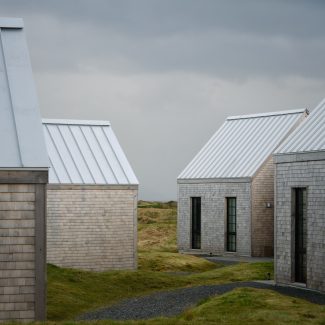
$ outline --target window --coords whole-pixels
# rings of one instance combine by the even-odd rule
[[[199,197],[193,197],[192,200],[192,249],[200,249],[201,247],[201,198]]]
[[[307,261],[306,254],[307,224],[306,220],[307,212],[306,207],[307,209],[306,200],[307,200],[306,193],[306,188],[299,188],[295,190],[295,202],[296,200],[295,208],[295,282],[306,283],[306,267]]]
[[[236,198],[227,198],[227,251],[234,252],[236,252]]]

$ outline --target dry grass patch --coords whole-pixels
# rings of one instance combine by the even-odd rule
[[[162,252],[170,252],[177,253],[177,227],[173,225],[167,224],[158,223],[154,224],[138,224],[138,248],[140,251],[155,252],[159,251]]]
[[[201,272],[213,269],[219,266],[199,257],[181,254],[178,254],[177,245],[177,202],[173,201],[167,203],[143,201],[139,201],[138,206],[138,266],[139,270],[182,272]]]
[[[199,272],[208,271],[214,269],[219,266],[215,264],[198,257],[189,255],[185,255],[176,253],[162,252],[140,252],[138,259],[138,268],[142,270],[148,270],[158,272]]]

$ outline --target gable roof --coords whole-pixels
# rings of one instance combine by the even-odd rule
[[[299,121],[302,118],[308,114],[307,109],[299,109],[297,110],[276,112],[248,115],[228,117],[226,121],[190,163],[178,177],[179,180],[184,179],[236,178],[240,178],[253,177],[257,171]]]
[[[299,153],[316,152],[325,151],[325,98],[320,103],[295,131],[283,142],[275,152],[274,155],[278,155]]]
[[[124,184],[137,185],[138,181],[119,144],[108,121],[71,120],[49,119],[43,119],[43,129],[50,161],[49,180],[49,184],[107,184],[111,185],[118,184]]]
[[[0,123],[0,169],[39,169],[48,168],[49,164],[44,137],[42,130],[41,119],[37,96],[25,36],[23,26],[23,20],[19,18],[0,18]]]

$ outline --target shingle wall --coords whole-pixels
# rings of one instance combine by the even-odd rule
[[[23,184],[24,185],[14,184],[15,185],[0,184],[0,322],[10,319],[16,319],[22,321],[33,321],[35,316],[35,185]]]
[[[325,263],[324,265],[325,256],[325,161],[309,161],[305,162],[300,162],[276,164],[276,247],[276,281],[279,283],[284,283],[288,284],[294,281],[294,258],[293,254],[294,242],[293,238],[294,232],[292,228],[292,209],[291,205],[292,197],[292,188],[303,187],[307,187],[307,287],[312,289],[325,291]]]
[[[242,255],[251,255],[251,232],[250,228],[251,222],[251,183],[228,183],[219,183],[179,184],[178,215],[178,250],[191,250],[191,224],[190,197],[201,197],[201,247],[202,251],[223,253],[226,249],[225,244],[226,221],[225,210],[225,197],[237,197],[237,254]]]
[[[136,269],[137,249],[135,244],[136,228],[136,207],[134,203],[137,199],[137,190],[77,189],[55,190],[49,188],[47,192],[48,200],[48,234],[47,238],[48,252],[47,261],[58,266],[99,272],[109,270],[119,270]]]
[[[253,180],[252,183],[252,256],[259,256],[263,255],[262,248],[266,246],[273,247],[274,245],[274,168],[273,157],[270,157]],[[271,208],[266,208],[266,203],[271,203]]]

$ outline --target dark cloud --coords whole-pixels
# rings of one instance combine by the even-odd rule
[[[325,79],[324,55],[325,51],[325,0],[303,0],[145,0],[1,0],[0,7],[1,16],[22,17],[25,23],[27,39],[41,108],[43,116],[53,118],[96,119],[110,120],[121,144],[143,187],[141,194],[143,199],[176,199],[176,177],[223,122],[227,116],[306,107],[311,109],[324,97]]]
[[[325,48],[325,22],[323,18],[325,11],[325,1],[270,1],[256,0],[198,1],[194,0],[174,1],[122,1],[109,1],[105,0],[89,1],[78,0],[72,1],[61,0],[51,1],[20,0],[12,1],[2,0],[2,14],[23,16],[26,22],[32,57],[39,53],[37,60],[33,59],[34,69],[46,70],[103,71],[114,73],[164,72],[178,70],[199,72],[227,78],[244,78],[248,75],[271,75],[276,77],[289,74],[320,78],[324,78],[323,55]]]
[[[2,12],[7,12],[32,15],[37,14],[44,14],[52,16],[61,22],[69,24],[77,22],[85,24],[91,24],[116,30],[118,33],[140,38],[152,38],[182,32],[193,32],[214,30],[218,28],[263,35],[281,35],[298,38],[306,38],[323,37],[324,25],[323,17],[325,6],[324,1],[280,0],[225,0],[221,1],[213,0],[205,0],[201,1],[193,0],[164,1],[156,0],[120,0],[116,1],[98,0],[58,0],[54,1],[48,0],[2,0]]]

